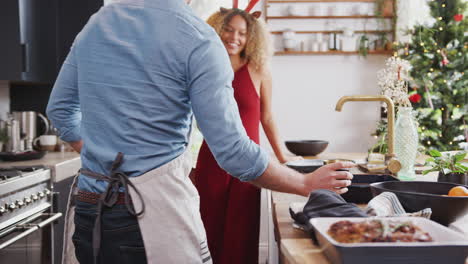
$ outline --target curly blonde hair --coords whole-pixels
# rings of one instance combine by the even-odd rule
[[[271,43],[269,37],[269,33],[264,22],[260,19],[255,17],[251,14],[246,12],[243,10],[235,8],[229,9],[222,8],[213,14],[207,19],[207,23],[214,28],[218,35],[221,36],[226,25],[231,21],[234,16],[239,15],[246,21],[247,27],[247,39],[245,49],[240,54],[241,58],[245,60],[257,70],[262,70],[268,66],[271,55]]]

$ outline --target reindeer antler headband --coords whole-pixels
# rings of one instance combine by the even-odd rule
[[[249,13],[252,8],[260,1],[258,0],[250,0],[246,8],[245,7],[245,12]],[[233,8],[238,8],[238,0],[233,0]],[[256,13],[255,11],[254,13]]]

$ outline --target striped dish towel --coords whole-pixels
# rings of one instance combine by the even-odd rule
[[[431,208],[426,208],[420,211],[411,213],[406,212],[395,194],[391,192],[384,192],[370,200],[367,206],[364,210],[369,216],[412,216],[423,217],[429,219],[432,213]]]

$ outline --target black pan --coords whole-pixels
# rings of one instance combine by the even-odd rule
[[[388,182],[372,183],[370,186],[373,196],[376,196],[383,192],[392,192],[396,194],[399,200],[407,212],[415,212],[427,208],[432,208],[432,214],[431,219],[443,225],[447,226],[458,218],[468,213],[468,197],[452,197],[446,196],[451,188],[464,185],[450,183],[438,182],[412,181],[392,181]]]

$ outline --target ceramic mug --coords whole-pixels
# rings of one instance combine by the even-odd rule
[[[285,50],[290,51],[296,50],[295,49],[297,45],[297,41],[294,39],[284,39],[283,42],[284,42],[284,46]]]
[[[38,137],[33,141],[33,143],[34,147],[41,150],[52,151],[54,151],[57,143],[57,136],[55,135],[42,135]]]

